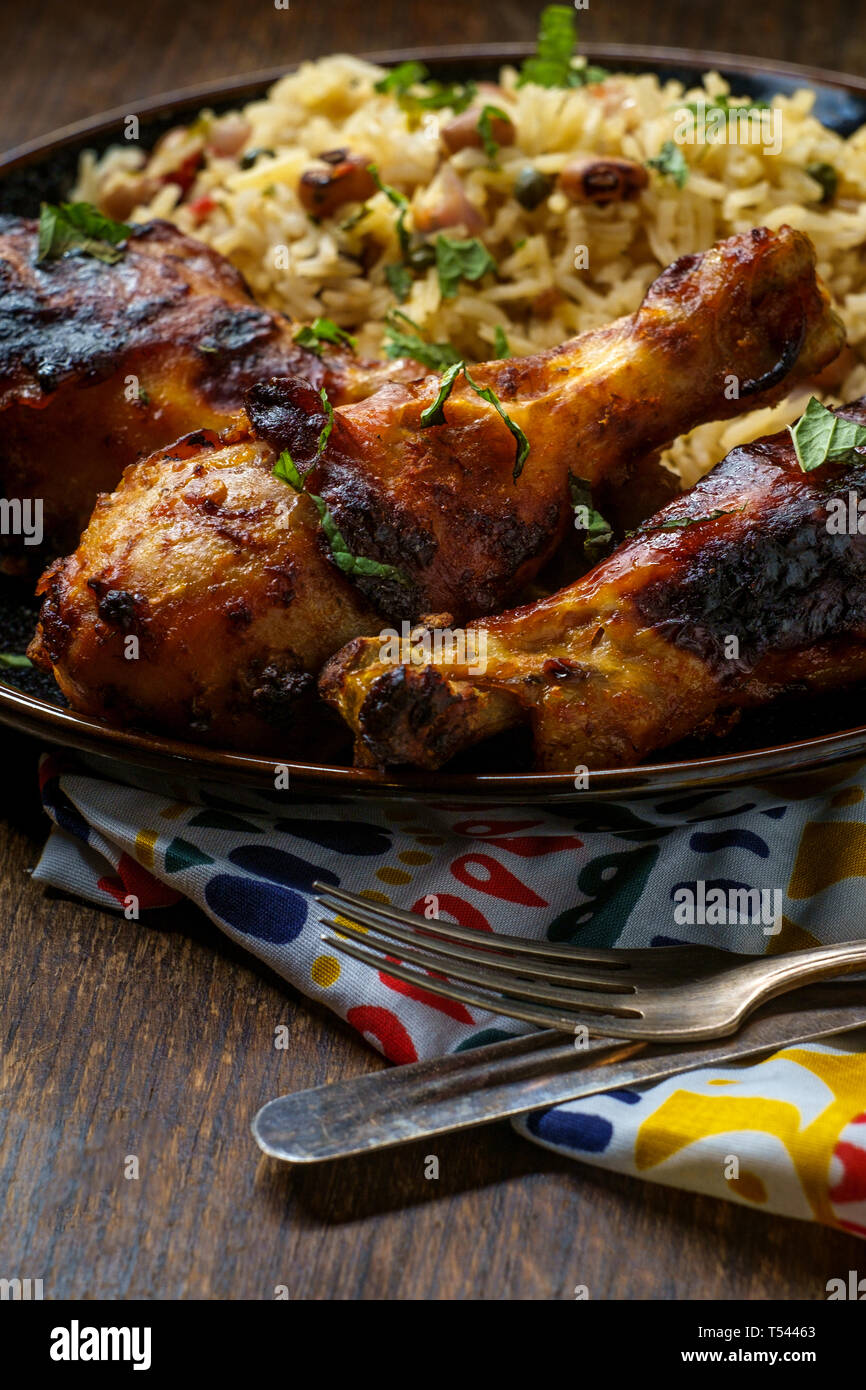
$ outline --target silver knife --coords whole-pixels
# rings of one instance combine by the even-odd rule
[[[578,1050],[569,1035],[549,1030],[284,1096],[264,1105],[251,1124],[254,1137],[265,1154],[293,1163],[308,1164],[366,1152],[502,1119],[613,1089],[645,1084],[700,1067],[753,1057],[783,1047],[811,1041],[866,1026],[866,982],[839,981],[814,986],[772,1001],[754,1014],[734,1037],[704,1042],[683,1050],[681,1046],[594,1038]]]

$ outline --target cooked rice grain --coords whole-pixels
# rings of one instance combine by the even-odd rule
[[[516,144],[501,148],[494,167],[481,150],[464,149],[444,162],[486,224],[482,238],[498,264],[498,275],[477,284],[462,282],[457,298],[443,300],[434,267],[419,275],[403,308],[430,341],[449,341],[469,360],[491,356],[498,326],[505,332],[512,353],[524,356],[636,310],[650,281],[672,260],[752,227],[791,225],[809,234],[816,246],[819,267],[859,360],[830,400],[851,399],[866,387],[866,127],[844,140],[813,116],[814,94],[805,90],[773,100],[782,120],[782,149],[774,155],[755,145],[682,145],[691,175],[683,188],[655,173],[638,202],[605,208],[572,205],[558,189],[535,212],[524,209],[513,195],[514,177],[528,164],[554,175],[573,157],[590,154],[618,155],[643,163],[675,135],[678,105],[728,94],[727,84],[713,72],[694,90],[649,74],[610,76],[603,84],[570,90],[517,87],[515,70],[503,68],[500,93],[486,98],[506,107],[517,130]],[[186,198],[173,183],[131,214],[135,221],[164,216],[233,260],[262,302],[304,322],[324,314],[358,337],[362,354],[381,355],[385,316],[396,304],[384,268],[399,259],[395,208],[382,192],[369,199],[367,215],[352,228],[340,227],[353,206],[317,224],[302,209],[297,194],[298,180],[323,151],[344,147],[377,163],[383,180],[405,192],[416,215],[442,201],[443,153],[438,132],[452,112],[427,113],[414,123],[392,97],[373,90],[383,70],[356,58],[340,55],[305,64],[243,110],[252,130],[243,148],[273,150],[244,171],[236,160],[209,154]],[[688,486],[731,447],[796,419],[809,393],[804,387],[773,410],[754,411],[731,422],[703,426],[675,442],[666,456]],[[75,197],[98,203],[117,171],[145,164],[145,154],[126,147],[83,157]],[[821,187],[805,172],[811,162],[829,163],[839,172],[838,195],[830,205],[820,206]],[[189,205],[208,193],[218,206],[201,221]],[[575,269],[575,248],[587,247],[588,269]]]

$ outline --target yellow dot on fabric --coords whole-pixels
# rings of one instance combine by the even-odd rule
[[[340,914],[336,914],[333,920],[337,925],[350,927],[357,931],[365,933],[369,930],[367,927],[353,921],[352,919]]]
[[[433,856],[426,852],[409,850],[407,851],[401,851],[398,855],[400,861],[409,865],[423,865],[431,862]]]
[[[378,890],[369,889],[359,890],[358,896],[374,902],[389,905],[391,901],[390,896]]]
[[[847,878],[866,875],[866,823],[843,821],[830,822],[808,822],[802,832],[796,860],[787,892],[789,899],[800,899],[813,896],[835,883]]]
[[[414,837],[417,843],[421,844],[438,846],[445,843],[445,838],[440,835],[426,834],[420,834]]]
[[[189,807],[188,803],[180,802],[175,802],[164,809],[160,813],[161,818],[172,820],[176,819],[182,815]]]
[[[412,875],[404,870],[394,867],[386,866],[376,871],[376,877],[386,883],[397,886],[401,886],[411,882]]]
[[[334,984],[340,977],[340,965],[337,959],[331,956],[322,955],[315,959],[311,967],[311,977],[314,983],[322,988],[327,988]]]
[[[158,839],[158,832],[150,830],[141,830],[137,833],[135,842],[136,858],[141,865],[149,870],[153,868],[154,860],[154,848]]]
[[[860,787],[852,786],[841,790],[832,797],[830,805],[834,807],[840,807],[857,804],[864,799],[864,792]]]
[[[759,1176],[749,1171],[742,1171],[738,1177],[727,1179],[729,1186],[741,1197],[748,1201],[756,1203],[766,1203],[768,1196],[766,1186]]]

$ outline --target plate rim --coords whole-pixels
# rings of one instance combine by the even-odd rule
[[[759,749],[626,767],[590,770],[585,789],[575,789],[573,773],[513,772],[437,773],[380,771],[271,758],[183,741],[140,730],[119,728],[59,706],[0,681],[0,722],[32,736],[110,761],[124,757],[138,767],[164,769],[169,762],[177,773],[187,771],[219,781],[227,776],[246,785],[273,784],[275,767],[288,768],[290,790],[341,796],[398,795],[427,799],[566,800],[656,795],[709,788],[721,789],[757,779],[809,772],[866,756],[866,724],[806,739],[765,746]],[[140,120],[155,119],[210,100],[249,99],[298,67],[296,62],[193,84],[97,113],[0,152],[0,178],[45,159],[67,146],[107,135],[129,115],[131,105]],[[593,61],[722,71],[735,75],[802,81],[804,85],[854,93],[866,99],[866,78],[813,66],[709,50],[649,45],[582,43],[580,53]],[[503,42],[428,46],[357,54],[359,58],[386,66],[414,59],[436,67],[477,61],[517,62],[533,50],[527,43]]]

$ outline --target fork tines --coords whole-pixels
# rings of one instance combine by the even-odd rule
[[[639,966],[659,965],[659,950],[610,951],[530,940],[508,935],[492,935],[385,906],[342,889],[316,883],[319,902],[338,917],[323,923],[332,932],[321,938],[333,949],[400,980],[446,998],[537,1025],[572,1032],[578,1028],[613,1035],[644,1016],[630,999],[636,988],[628,976]]]

